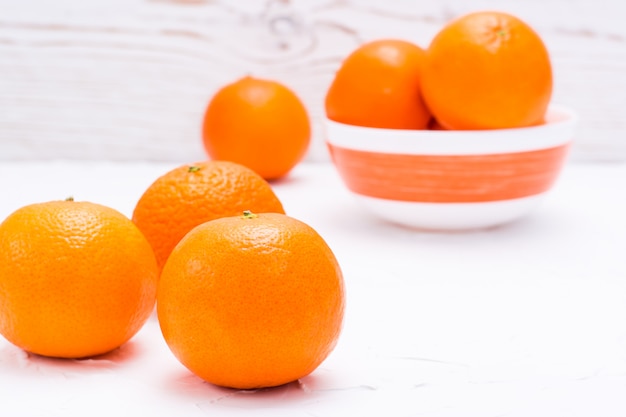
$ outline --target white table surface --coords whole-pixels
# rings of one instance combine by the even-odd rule
[[[103,357],[81,361],[51,359],[28,355],[0,337],[0,416],[240,416],[437,416],[625,417],[626,413],[626,165],[567,165],[554,190],[531,216],[512,224],[492,230],[460,234],[416,232],[384,223],[361,211],[329,164],[301,164],[287,180],[272,184],[289,214],[314,226],[332,247],[344,271],[347,291],[347,309],[344,330],[336,350],[313,374],[295,383],[273,389],[250,392],[222,389],[200,381],[175,360],[161,337],[154,315],[128,344]],[[130,216],[140,194],[157,176],[172,168],[173,164],[85,162],[0,163],[0,219],[24,204],[73,196],[78,200],[89,200],[111,206]]]

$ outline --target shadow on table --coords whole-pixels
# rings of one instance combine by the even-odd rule
[[[343,386],[340,381],[335,381],[330,374],[326,374],[321,370],[299,380],[276,387],[250,390],[244,390],[221,387],[209,383],[187,371],[180,371],[167,377],[163,390],[173,395],[184,397],[189,401],[193,401],[199,409],[215,411],[216,407],[245,410],[252,409],[293,409],[295,404],[299,409],[313,408],[323,401],[327,402],[335,398],[341,398],[343,402],[348,397],[353,396],[355,401],[368,391],[376,388],[365,386]]]
[[[53,358],[30,353],[7,343],[4,347],[0,348],[0,374],[16,373],[18,372],[22,375],[63,374],[63,375],[74,374],[83,374],[95,372],[111,371],[119,367],[124,363],[131,361],[142,354],[140,346],[131,340],[122,346],[108,353],[88,358],[80,359]]]

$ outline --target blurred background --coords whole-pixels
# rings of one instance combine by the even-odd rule
[[[434,34],[451,18],[470,11],[493,9],[515,14],[534,27],[545,40],[553,60],[555,80],[554,102],[572,107],[579,113],[580,123],[570,157],[577,161],[626,162],[626,4],[621,0],[382,0],[0,0],[0,161],[60,159],[187,162],[206,158],[200,139],[201,121],[208,101],[218,88],[247,74],[279,80],[293,89],[304,100],[313,121],[313,141],[306,159],[323,162],[329,159],[324,142],[323,99],[327,88],[342,59],[362,42],[377,38],[396,37],[411,40],[425,48]]]

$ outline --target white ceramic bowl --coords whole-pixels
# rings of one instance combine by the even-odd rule
[[[471,131],[378,129],[344,124],[326,120],[326,138],[332,161],[348,189],[362,202],[364,207],[380,217],[395,223],[422,229],[447,230],[461,230],[491,227],[512,221],[530,212],[553,185],[560,172],[575,130],[577,118],[573,111],[564,107],[553,105],[548,110],[545,124],[523,128]]]

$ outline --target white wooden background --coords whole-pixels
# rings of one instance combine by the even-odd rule
[[[323,98],[328,85],[342,58],[363,41],[383,37],[401,37],[426,46],[436,31],[449,19],[464,12],[485,9],[508,11],[526,20],[543,36],[553,57],[556,83],[554,101],[576,108],[581,118],[572,157],[577,160],[626,161],[626,3],[622,0],[198,0],[0,0],[0,160],[85,159],[188,161],[205,158],[200,138],[201,118],[210,96],[222,85],[247,74],[282,80],[303,98],[314,121],[314,140],[308,160],[327,160],[323,137]]]

